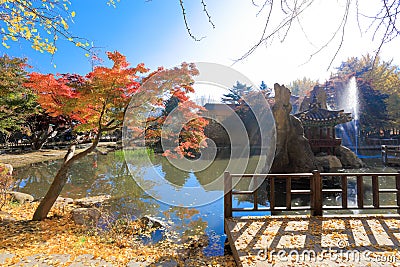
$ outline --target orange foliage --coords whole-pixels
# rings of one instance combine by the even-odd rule
[[[26,86],[33,89],[38,95],[38,103],[52,116],[62,115],[79,122],[76,130],[91,130],[99,133],[115,129],[122,126],[126,114],[128,113],[127,125],[130,125],[133,131],[137,132],[136,136],[141,136],[145,132],[144,128],[136,127],[141,123],[147,124],[151,121],[161,125],[167,123],[165,114],[159,117],[145,116],[157,107],[162,107],[166,98],[175,97],[180,101],[177,110],[179,115],[186,124],[177,132],[165,134],[175,139],[174,143],[175,151],[182,156],[190,150],[195,151],[205,145],[203,131],[208,122],[197,114],[203,109],[189,99],[188,94],[194,92],[192,85],[194,81],[192,77],[199,74],[194,64],[182,63],[181,66],[166,70],[161,68],[139,79],[139,75],[148,72],[143,63],[139,64],[135,67],[131,67],[125,56],[118,52],[108,52],[107,56],[113,63],[113,67],[96,66],[93,71],[84,76],[73,74],[59,74],[55,75],[49,74],[31,73]],[[162,132],[159,127],[146,130],[146,138],[160,137]],[[143,122],[142,117],[147,117]]]
[[[82,130],[99,130],[99,128],[106,129],[107,127],[121,124],[123,119],[124,111],[132,96],[140,87],[140,83],[137,81],[139,73],[144,73],[149,70],[145,68],[143,63],[139,64],[135,67],[131,67],[124,56],[118,52],[107,52],[108,57],[113,63],[112,68],[101,66],[95,67],[93,71],[84,76],[73,74],[54,75],[50,74],[31,73],[29,81],[26,85],[38,93],[38,101],[43,108],[52,116],[64,115],[80,122],[79,128]]]

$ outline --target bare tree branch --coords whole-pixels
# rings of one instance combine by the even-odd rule
[[[208,10],[204,1],[205,0],[201,0],[201,4],[203,5],[203,10],[207,16],[208,18],[209,23],[211,24],[214,29],[215,29],[215,25],[212,20],[210,14],[209,15]]]
[[[236,61],[236,62],[242,60],[246,58],[256,50],[259,46],[260,45],[265,41],[265,37],[264,37],[266,33],[267,27],[268,27],[272,12],[273,8],[273,0],[271,0],[272,4],[271,5],[270,10],[268,14],[267,21],[266,21],[262,35],[259,41],[245,53],[242,57],[237,60]],[[261,7],[264,8],[264,7],[265,6]]]
[[[297,16],[296,20],[297,18],[297,22],[305,38],[306,38],[310,45],[313,45],[311,46],[316,47],[313,42],[312,42],[308,36],[308,35],[305,31],[299,18]]]
[[[187,15],[183,0],[179,0],[179,2],[181,9],[185,25],[187,31],[189,35],[192,39],[196,41],[200,41],[205,38],[204,36],[200,38],[196,37],[192,32],[189,26],[189,24],[187,20]],[[206,15],[208,19],[209,24],[214,28],[215,28],[215,24],[214,24],[208,11],[207,6],[204,0],[201,0],[201,3],[203,7],[203,11]]]
[[[350,4],[351,0],[348,0],[347,3],[345,12],[342,24],[342,31],[340,43],[336,51],[327,68],[328,71],[331,66],[332,66],[334,60],[337,56],[343,44],[344,40],[345,33],[345,29],[347,24],[349,11],[350,7]]]
[[[244,59],[251,55],[260,45],[269,41],[280,32],[290,26],[293,20],[301,15],[315,0],[303,0],[300,4],[296,6],[296,10],[293,10],[291,14],[282,20],[280,24],[267,35],[267,29],[270,23],[271,16],[273,12],[273,7],[274,1],[272,0],[270,2],[270,8],[264,28],[260,38],[247,52],[242,55],[239,59],[235,60],[235,63]],[[286,1],[288,0],[283,0]]]
[[[350,2],[352,0],[347,0],[346,8],[341,22],[339,26],[336,31],[332,34],[331,38],[323,45],[319,47],[319,49],[310,55],[309,59],[304,63],[301,65],[303,65],[311,61],[312,58],[323,50],[328,47],[335,38],[340,31],[341,29],[342,31],[342,36],[341,41],[339,45],[339,49],[336,52],[329,65],[327,69],[329,69],[331,67],[332,63],[339,51],[343,43],[344,39],[344,30],[346,25],[349,12],[349,8]]]
[[[292,10],[292,14],[290,20],[290,22],[287,28],[283,38],[281,41],[282,43],[285,40],[291,28],[293,20],[298,16],[296,16],[297,8],[297,0],[295,0],[294,7]],[[288,8],[290,9],[289,6]]]
[[[256,15],[256,17],[263,11],[266,5],[272,5],[273,0],[265,0],[262,6],[259,10]]]
[[[186,11],[184,5],[183,0],[179,0],[180,5],[182,12],[183,17],[186,29],[189,35],[193,40],[197,41],[201,41],[204,37],[198,38],[192,34],[191,29],[190,29],[188,24],[187,19]]]
[[[378,46],[375,52],[377,56],[384,45],[389,42],[400,36],[400,32],[397,19],[400,12],[400,0],[380,0],[381,4],[373,15],[362,14],[365,12],[375,12],[372,10],[361,10],[361,5],[367,1],[351,0],[346,0],[344,8],[344,14],[340,20],[338,18],[338,26],[336,30],[328,40],[314,52],[304,64],[310,61],[314,56],[322,51],[330,45],[339,36],[340,40],[336,50],[329,64],[329,69],[342,48],[345,41],[345,32],[349,19],[351,8],[355,9],[357,25],[361,35],[370,31],[372,32],[372,41],[379,40]],[[293,29],[294,22],[299,26],[305,37],[311,45],[315,47],[308,36],[301,22],[301,15],[313,5],[317,1],[311,0],[279,0],[279,2],[272,0],[264,0],[259,3],[255,0],[251,0],[251,4],[259,8],[256,14],[256,17],[260,16],[268,8],[270,9],[265,14],[265,23],[259,37],[251,47],[239,58],[234,61],[235,63],[246,58],[256,51],[262,44],[268,45],[273,42],[275,37],[282,35],[279,42],[284,42]],[[186,28],[189,35],[194,40],[199,41],[205,37],[198,38],[192,34],[188,24],[186,11],[184,5],[183,0],[179,0]],[[201,0],[203,11],[208,16],[208,21],[214,29],[215,26],[208,11],[204,0]],[[272,16],[276,15],[284,16],[276,26],[272,26]],[[369,25],[363,31],[362,22],[370,21]],[[274,4],[279,5],[279,8],[275,8]]]

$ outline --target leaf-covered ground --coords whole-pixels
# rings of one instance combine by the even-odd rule
[[[180,245],[167,239],[152,245],[144,245],[139,239],[135,239],[134,231],[119,231],[117,237],[115,231],[111,233],[94,231],[88,228],[76,225],[72,220],[68,206],[54,208],[48,219],[38,222],[30,220],[37,203],[28,203],[23,205],[11,204],[5,206],[0,214],[0,255],[10,253],[14,256],[4,260],[3,265],[8,266],[24,263],[45,263],[51,266],[68,266],[72,263],[80,262],[84,266],[102,266],[106,264],[113,266],[125,266],[133,262],[153,263],[163,261],[172,261],[177,262],[179,266],[236,266],[231,256],[221,257],[206,257],[198,253],[184,258],[185,245]],[[137,229],[138,225],[133,224],[131,229]],[[15,220],[6,219],[10,214]],[[61,257],[66,255],[69,257]]]

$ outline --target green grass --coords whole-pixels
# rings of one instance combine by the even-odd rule
[[[123,159],[126,157],[133,158],[138,158],[148,157],[151,159],[155,158],[154,157],[154,150],[150,148],[138,148],[140,149],[126,150],[121,150],[115,151],[115,157],[122,160]]]

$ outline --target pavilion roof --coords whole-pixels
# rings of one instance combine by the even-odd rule
[[[324,109],[320,107],[316,104],[312,105],[311,104],[309,109],[301,112],[294,115],[301,120],[303,126],[307,126],[311,127],[312,126],[316,127],[327,126],[333,126],[351,121],[353,119],[351,113],[347,113],[343,110],[339,110],[335,111]]]

